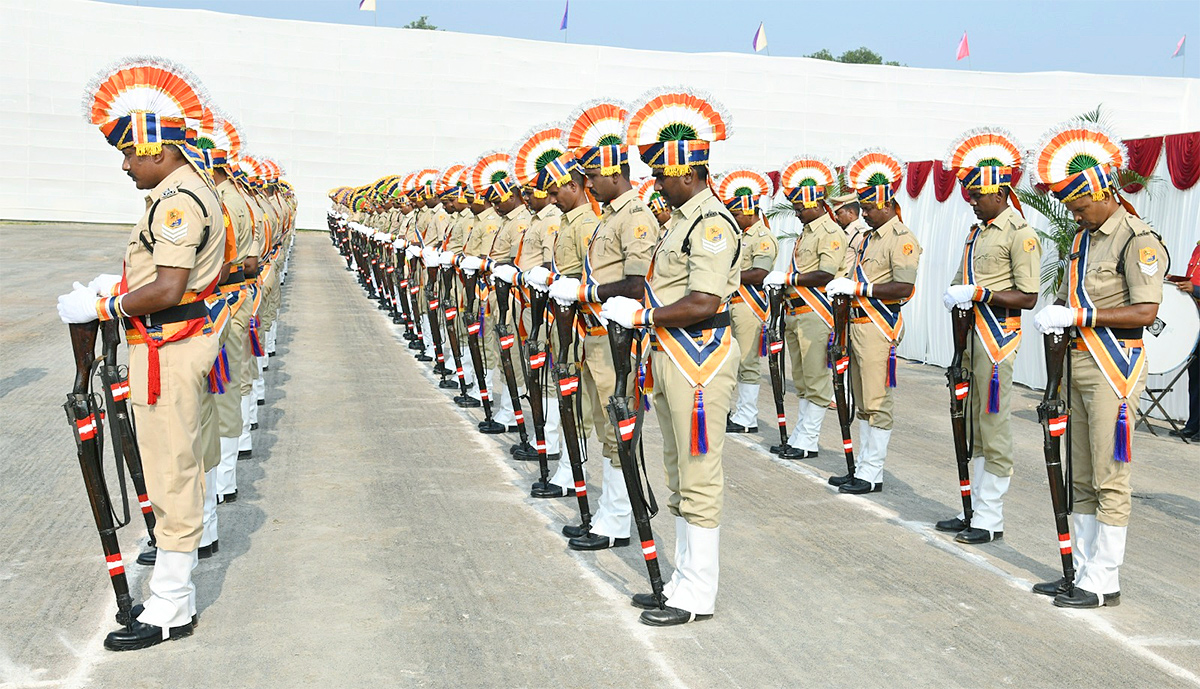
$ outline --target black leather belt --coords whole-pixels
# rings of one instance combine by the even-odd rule
[[[1133,328],[1111,328],[1109,329],[1117,339],[1126,340],[1135,340],[1142,339],[1144,334],[1144,327],[1135,327]]]
[[[220,284],[223,286],[232,284],[242,282],[246,279],[245,277],[244,270],[238,270],[240,271],[230,273],[226,279]]]
[[[144,325],[148,329],[166,324],[206,317],[207,308],[203,300],[190,303],[174,306],[155,313],[145,315],[140,317]],[[124,318],[124,327],[128,330],[136,329],[132,319]]]
[[[731,323],[730,311],[721,312],[701,321],[685,327],[684,329],[689,332],[728,327]]]

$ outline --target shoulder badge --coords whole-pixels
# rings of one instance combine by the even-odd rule
[[[759,246],[759,251],[765,253],[769,253],[771,250],[771,244],[769,240],[764,239]]]
[[[161,225],[161,234],[167,240],[175,244],[179,244],[187,234],[188,229],[188,225],[185,221],[183,211],[177,208],[173,208],[168,210]]]
[[[903,245],[901,250],[904,255],[911,255],[915,248],[913,243],[910,242]]]
[[[647,238],[649,234],[649,227],[646,225],[639,225],[634,228],[633,234],[635,239],[640,240]]]
[[[1158,271],[1157,254],[1155,247],[1144,247],[1139,250],[1139,269],[1145,274],[1151,276],[1155,275]]]
[[[842,245],[837,239],[833,239],[830,243],[830,250],[836,251],[840,249]]]
[[[556,233],[559,229],[559,223],[551,223],[547,225],[546,232],[548,235],[552,235]]]
[[[718,253],[725,250],[727,243],[727,236],[725,232],[725,228],[720,225],[714,224],[706,227],[704,236],[702,243],[705,249],[712,253]],[[711,216],[717,216],[717,213],[712,213]]]
[[[1032,252],[1036,249],[1038,244],[1037,239],[1033,238],[1026,238],[1023,243],[1023,248],[1024,252],[1028,253]]]

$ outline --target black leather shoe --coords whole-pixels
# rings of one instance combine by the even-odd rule
[[[818,452],[814,451],[804,450],[786,444],[782,445],[772,445],[769,449],[771,453],[787,459],[810,459],[818,456]]]
[[[437,386],[441,389],[458,389],[459,386],[457,381],[451,378],[446,378],[439,381]]]
[[[424,352],[417,352],[417,357],[413,357],[418,361],[421,361],[425,363],[428,363],[434,359]]]
[[[116,651],[136,650],[150,647],[168,640],[173,640],[190,636],[194,630],[194,624],[189,622],[184,625],[167,630],[164,639],[164,631],[161,627],[145,624],[134,620],[130,627],[112,632],[105,638],[104,647],[109,650]]]
[[[872,483],[858,478],[854,478],[839,487],[839,492],[850,494],[864,494],[868,493],[881,492],[882,488],[882,482],[878,483]]]
[[[198,549],[198,559],[209,559],[219,551],[219,540],[214,540],[213,543],[207,546],[200,546]]]
[[[539,453],[528,442],[516,444],[510,447],[510,454],[514,459],[524,461],[537,461],[539,458]]]
[[[547,499],[554,498],[573,497],[577,494],[574,489],[569,489],[565,490],[559,486],[551,483],[542,484],[541,482],[537,482],[531,487],[530,496],[534,498],[543,498]]]
[[[478,423],[477,427],[480,432],[486,434],[501,434],[506,432],[506,427],[498,422],[486,420]]]
[[[411,338],[407,347],[412,350],[423,350],[424,346],[422,341],[419,337],[414,334],[412,338]]]
[[[1068,587],[1065,578],[1060,577],[1057,581],[1036,583],[1032,588],[1033,592],[1038,594],[1055,597],[1068,591]]]
[[[654,610],[659,609],[660,605],[655,599],[653,593],[639,593],[633,595],[631,601],[632,606],[645,610]]]
[[[993,532],[988,530],[975,528],[967,528],[956,535],[955,541],[960,543],[976,545],[1003,539],[1003,532],[999,531]]]
[[[253,431],[258,429],[259,425],[258,423],[252,423],[250,426],[250,430]]]
[[[588,533],[578,537],[572,538],[568,541],[568,545],[572,550],[591,551],[627,546],[631,543],[629,538],[612,538],[598,534]]]
[[[581,525],[565,525],[561,531],[563,535],[569,538],[578,538],[588,534],[588,529],[586,529]]]
[[[265,399],[261,398],[256,401],[256,405],[259,406],[265,406]]]
[[[846,475],[839,475],[831,476],[828,480],[828,485],[839,487],[851,482],[854,478],[852,474],[848,474]]]
[[[963,520],[956,517],[950,519],[942,520],[935,523],[935,529],[942,532],[953,533],[957,534],[969,528],[967,523]]]
[[[145,566],[153,566],[156,562],[157,548],[151,546],[149,549],[140,553],[136,559],[137,564]]]
[[[1200,432],[1200,428],[1193,428],[1186,425],[1177,430],[1173,429],[1168,432],[1169,436],[1178,437],[1190,438]]]
[[[733,421],[727,421],[726,429],[726,433],[737,433],[746,434],[759,432],[758,426],[749,427],[740,425],[732,422]]]
[[[239,450],[238,455],[238,460],[243,460],[248,459],[252,457],[252,450]]]
[[[403,323],[403,320],[401,316],[397,314],[396,314],[392,316],[392,320],[393,324],[399,325]]]
[[[444,363],[438,363],[433,367],[432,371],[437,374],[442,375],[448,375],[451,373],[446,367]]]
[[[467,395],[461,395],[453,397],[453,400],[458,407],[463,408],[477,408],[481,407],[481,401]]]
[[[239,491],[235,490],[231,493],[227,493],[220,497],[220,502],[229,503],[237,501]]]
[[[268,355],[268,357],[272,357],[276,356],[276,352],[269,352]]]
[[[1120,593],[1106,594],[1102,596],[1077,587],[1070,593],[1059,593],[1054,600],[1054,606],[1059,607],[1085,609],[1103,607],[1114,607],[1120,604]]]
[[[117,623],[128,626],[128,623],[136,620],[144,610],[144,605],[139,603],[133,606],[130,611],[130,618],[129,622],[123,621],[120,618],[120,612],[115,616]],[[191,618],[191,624],[195,627],[198,623],[198,614],[193,614]]]
[[[406,330],[402,335],[403,339],[410,343],[416,339],[416,335],[410,330]]]
[[[644,624],[651,626],[661,627],[681,625],[693,621],[703,621],[711,618],[712,614],[702,615],[696,615],[690,612],[677,608],[667,606],[661,609],[645,610],[640,617],[640,621]]]

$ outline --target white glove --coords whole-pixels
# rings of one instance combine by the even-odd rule
[[[630,298],[622,296],[614,296],[605,301],[601,308],[600,317],[604,320],[614,322],[626,328],[634,328],[634,315],[644,310],[639,302]]]
[[[857,287],[857,283],[847,278],[842,277],[835,278],[828,283],[826,287],[826,294],[829,296],[844,295],[855,295]]]
[[[413,244],[408,246],[406,250],[406,256],[410,259],[417,258],[422,255],[422,248],[418,245]]]
[[[763,280],[762,287],[781,286],[787,284],[787,274],[782,271],[772,270]]]
[[[1059,305],[1049,305],[1036,314],[1034,320],[1035,327],[1043,334],[1060,334],[1075,324],[1075,313],[1073,309]]]
[[[519,271],[515,266],[509,264],[497,265],[492,271],[492,274],[495,279],[500,280],[511,285],[514,281]]]
[[[568,306],[578,301],[578,294],[581,283],[579,279],[568,277],[559,277],[549,288],[549,296],[563,306]]]
[[[977,286],[970,284],[965,285],[951,285],[946,290],[943,299],[947,309],[950,310],[955,304],[965,308],[973,302]]]
[[[434,266],[440,264],[440,251],[435,247],[430,246],[423,249],[422,254],[422,260],[426,266]]]
[[[111,274],[100,274],[87,285],[87,289],[91,290],[98,296],[113,296],[116,287],[121,282],[122,276]]]
[[[392,243],[393,249],[401,249],[406,248],[407,244],[404,239],[398,238]]]
[[[548,282],[550,275],[550,271],[542,266],[537,266],[525,272],[525,279],[526,283],[538,290],[544,292],[548,290]]]
[[[440,265],[444,267],[452,266],[455,258],[455,254],[449,251],[445,251],[440,253]]]
[[[460,267],[465,271],[472,272],[478,271],[482,266],[482,258],[475,256],[465,256],[460,263]]]
[[[87,323],[98,319],[96,308],[98,297],[94,290],[75,281],[72,292],[59,296],[57,308],[62,321],[69,324],[80,323]]]
[[[377,232],[374,236],[375,241],[382,242],[386,241],[391,238],[388,234],[381,232]]]

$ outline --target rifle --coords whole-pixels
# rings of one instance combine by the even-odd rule
[[[113,449],[115,457],[123,458],[137,495],[138,504],[143,515],[149,537],[148,547],[154,549],[156,544],[154,532],[156,521],[147,493],[140,453],[136,439],[136,432],[128,406],[129,388],[127,373],[122,371],[117,362],[117,350],[120,340],[118,321],[110,320],[100,324],[103,364],[98,368],[103,384]],[[148,559],[139,555],[139,561]]]
[[[665,599],[655,543],[651,526],[651,519],[657,512],[657,506],[648,484],[644,485],[638,474],[640,464],[644,475],[645,468],[635,455],[634,446],[635,439],[640,440],[641,407],[627,398],[627,385],[631,370],[631,357],[633,341],[635,332],[611,321],[607,325],[608,336],[616,377],[614,393],[609,399],[608,405],[609,415],[618,435],[617,442],[619,459],[650,580],[653,601],[660,610],[665,607]]]
[[[412,310],[412,316],[415,328],[416,338],[409,343],[409,348],[417,352],[416,357],[418,361],[428,361],[429,359],[424,353],[424,329],[422,318],[419,307],[420,302],[418,297],[420,293],[421,285],[419,270],[420,256],[406,260],[409,288],[410,302]]]
[[[846,377],[849,367],[849,340],[850,298],[845,295],[838,295],[833,298],[833,308],[834,326],[830,343],[828,357],[833,366],[833,385],[847,469],[847,480],[854,478],[855,466],[853,444],[851,433],[852,415],[846,390]],[[838,477],[831,477],[831,484]]]
[[[444,389],[451,389],[456,387],[454,381],[449,380],[450,371],[446,366],[441,334],[442,328],[439,317],[441,312],[439,295],[440,285],[439,275],[440,265],[426,266],[427,271],[426,290],[428,319],[431,337],[433,341],[436,359],[433,371],[441,376],[438,387]]]
[[[377,307],[381,310],[388,310],[385,275],[384,267],[382,242],[378,240],[372,235],[369,239],[369,244],[371,251],[371,260],[372,272],[377,293],[373,297],[377,299],[379,303]]]
[[[963,359],[967,344],[974,326],[974,308],[963,309],[956,307],[952,310],[952,329],[954,350],[952,360],[946,371],[947,383],[950,390],[950,413],[965,526],[970,529],[973,514],[970,475],[971,448],[969,442],[965,414],[967,401],[971,387],[970,371],[963,367]]]
[[[457,297],[454,293],[454,268],[443,269],[441,276],[442,280],[443,299],[446,303],[444,313],[448,339],[455,359],[456,367],[455,373],[458,379],[460,395],[452,398],[456,405],[462,408],[472,408],[479,407],[480,403],[468,395],[463,368],[462,350],[457,330],[458,304]]]
[[[548,352],[548,348],[539,338],[549,294],[531,287],[530,292],[531,326],[524,347],[528,364],[526,369],[527,397],[529,401],[534,429],[535,447],[539,464],[539,479],[531,487],[531,497],[543,497],[546,490],[550,489],[549,472],[545,434],[545,420],[543,390]]]
[[[497,279],[494,284],[499,312],[497,321],[496,329],[500,350],[500,356],[503,374],[514,409],[514,413],[517,423],[521,446],[528,446],[528,434],[524,425],[524,418],[519,396],[516,377],[509,351],[515,343],[516,336],[510,332],[507,323],[510,307],[510,292],[511,286],[503,281]]]
[[[418,338],[415,332],[413,308],[409,299],[409,280],[407,276],[408,268],[404,250],[394,250],[394,260],[399,277],[396,290],[399,300],[406,328],[403,337],[410,343]]]
[[[590,532],[591,515],[583,469],[582,443],[578,432],[576,410],[572,401],[579,392],[580,380],[578,364],[570,363],[568,353],[573,345],[576,333],[575,328],[577,309],[575,305],[564,306],[555,302],[553,307],[559,343],[559,361],[554,365],[559,388],[559,403],[561,427],[568,453],[576,495],[580,511],[581,526],[584,532]]]
[[[486,380],[486,372],[480,346],[480,341],[482,326],[482,315],[475,305],[478,281],[473,272],[469,277],[465,272],[462,276],[462,281],[464,288],[464,307],[470,318],[467,327],[467,340],[485,417],[484,421],[479,424],[480,430],[491,429],[493,433],[499,425],[493,420],[490,394]]]
[[[1068,518],[1070,507],[1065,483],[1069,480],[1070,468],[1070,442],[1067,443],[1067,479],[1063,474],[1059,438],[1068,430],[1069,407],[1061,398],[1060,390],[1070,337],[1065,332],[1045,334],[1044,338],[1047,381],[1042,401],[1037,407],[1038,417],[1043,429],[1043,446],[1064,580],[1067,596],[1072,593],[1075,579],[1070,532]]]
[[[79,463],[118,607],[117,621],[127,627],[132,625],[132,600],[125,574],[116,530],[129,522],[129,510],[120,460],[116,463],[124,505],[124,522],[118,519],[104,479],[103,462],[103,430],[101,422],[103,412],[97,405],[90,386],[95,360],[95,350],[98,322],[69,325],[76,370],[72,392],[68,394],[64,409],[75,438]]]
[[[783,291],[782,286],[767,286],[769,309],[767,328],[764,336],[768,338],[768,361],[772,390],[780,436],[780,445],[770,449],[783,458],[798,458],[803,454],[790,446],[788,441],[787,420],[784,401],[783,360],[784,349],[782,319],[783,321],[782,304]]]

